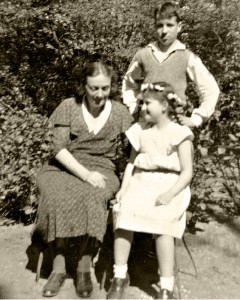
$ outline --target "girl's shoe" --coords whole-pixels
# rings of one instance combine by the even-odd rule
[[[48,280],[43,289],[42,295],[45,297],[51,297],[55,296],[59,293],[60,289],[64,282],[66,278],[66,273],[60,273],[52,272],[48,279]]]
[[[170,291],[166,289],[160,289],[160,292],[158,292],[155,298],[156,299],[174,299],[173,296],[173,291]]]
[[[78,296],[82,298],[86,298],[90,297],[93,291],[93,284],[91,278],[91,276],[90,272],[81,272],[77,271],[77,275],[76,290]]]
[[[113,279],[109,290],[107,295],[107,299],[123,299],[127,286],[128,288],[129,282],[129,277],[127,273],[127,277],[123,279],[115,277]]]

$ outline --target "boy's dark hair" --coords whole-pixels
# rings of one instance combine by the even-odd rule
[[[154,15],[155,22],[160,19],[168,19],[174,17],[176,17],[177,22],[179,23],[181,20],[179,9],[179,7],[173,3],[171,2],[165,2],[164,4],[160,5],[159,5],[155,8]]]

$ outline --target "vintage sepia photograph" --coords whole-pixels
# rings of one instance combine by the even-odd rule
[[[0,299],[240,299],[240,95],[240,0],[0,0],[0,241]]]

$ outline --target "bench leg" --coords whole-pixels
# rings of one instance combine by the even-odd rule
[[[178,264],[177,253],[176,240],[175,238],[175,242],[174,259],[174,276],[176,280],[176,284],[178,293],[178,299],[182,299],[181,290],[181,282],[179,274],[179,269]]]
[[[37,265],[36,275],[36,279],[35,279],[38,284],[39,281],[41,270],[43,259],[43,251],[40,251]]]

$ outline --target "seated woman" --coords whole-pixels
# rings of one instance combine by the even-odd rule
[[[78,92],[84,91],[84,95],[64,100],[55,110],[49,120],[53,127],[53,137],[54,155],[50,162],[44,166],[37,178],[37,184],[40,194],[36,228],[40,229],[44,232],[47,242],[54,246],[53,270],[43,290],[43,296],[49,297],[57,295],[66,277],[66,267],[65,256],[67,243],[67,238],[79,237],[81,244],[77,269],[76,291],[79,297],[89,297],[93,290],[93,286],[90,275],[90,268],[92,256],[97,244],[102,241],[106,230],[107,214],[107,202],[114,197],[119,188],[119,180],[115,173],[114,161],[119,137],[130,127],[132,119],[127,109],[121,104],[109,99],[112,83],[113,70],[101,62],[94,62],[87,65],[83,71],[78,70],[79,80],[77,88]]]

